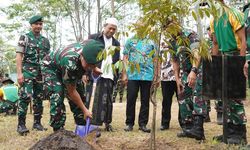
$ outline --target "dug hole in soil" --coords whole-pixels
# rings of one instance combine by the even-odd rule
[[[71,131],[64,130],[60,130],[56,132],[51,134],[47,137],[40,140],[33,146],[29,149],[32,150],[71,150],[93,150],[95,149],[82,138],[77,135]]]

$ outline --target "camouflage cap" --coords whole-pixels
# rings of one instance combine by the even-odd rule
[[[97,57],[98,53],[104,49],[104,44],[101,43],[101,42],[91,39],[87,40],[83,42],[83,47],[82,54],[84,58],[88,64],[97,64],[100,60],[98,61]]]
[[[38,21],[43,21],[43,17],[39,15],[34,15],[36,16],[31,17],[29,21],[30,24],[33,24]]]

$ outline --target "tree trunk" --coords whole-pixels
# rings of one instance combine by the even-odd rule
[[[111,0],[111,7],[112,13],[112,17],[115,17],[115,13],[114,0]]]
[[[77,39],[76,39],[78,42],[82,40],[83,39],[82,32],[82,25],[80,17],[79,5],[79,1],[78,0],[74,0],[75,11],[77,22],[78,30]]]
[[[90,13],[91,7],[91,2],[92,1],[88,0],[88,12],[87,10],[88,16],[88,35],[92,34],[91,33],[90,22],[91,15]]]
[[[70,18],[74,33],[76,39],[77,41],[77,35],[78,37],[77,32],[77,27],[75,27],[75,24],[73,18],[74,18],[71,10],[69,4],[70,6],[70,2],[71,1],[67,0],[64,6],[66,10],[69,14]]]
[[[97,0],[97,32],[100,32],[101,28],[101,11],[100,4],[100,0]]]
[[[156,150],[156,142],[155,138],[156,122],[156,114],[157,108],[156,95],[157,88],[156,88],[152,86],[151,89],[153,89],[153,94],[151,96],[151,101],[153,104],[153,112],[152,125],[151,130],[152,128],[151,133],[150,148],[150,150]],[[154,91],[155,89],[156,91]]]
[[[156,124],[156,120],[157,104],[156,95],[158,86],[157,85],[160,78],[160,63],[159,59],[160,53],[160,49],[156,49],[156,54],[154,62],[154,79],[152,83],[152,85],[150,91],[150,99],[153,105],[153,113],[152,124],[151,131],[150,146],[150,150],[156,150],[156,142],[155,138]],[[162,30],[159,35],[158,43],[158,47],[160,47],[161,36]]]

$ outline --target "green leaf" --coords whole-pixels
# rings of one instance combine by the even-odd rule
[[[205,14],[209,19],[210,15],[209,10],[208,9],[204,9]]]
[[[155,49],[151,51],[150,52],[148,56],[150,59],[155,53]]]
[[[103,52],[104,51],[100,51],[97,56],[97,60],[102,60]]]
[[[138,73],[140,73],[140,67],[139,63],[136,63],[136,68]]]
[[[130,63],[130,67],[131,73],[134,73],[135,67],[133,63]]]
[[[202,9],[198,9],[198,12],[201,19],[205,16],[204,15]]]
[[[114,64],[111,65],[112,69],[112,70],[115,76],[117,74]]]
[[[195,20],[197,21],[197,16],[195,12],[193,11],[192,10],[192,15]]]
[[[119,68],[119,73],[121,73],[123,69],[123,62],[121,60],[117,61],[119,62],[118,65],[119,63],[118,70]]]
[[[107,51],[105,49],[103,52],[103,59],[104,61],[107,57]]]

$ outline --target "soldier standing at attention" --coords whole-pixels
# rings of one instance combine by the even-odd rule
[[[41,71],[41,63],[46,54],[48,54],[50,49],[50,44],[48,39],[41,35],[41,31],[43,27],[43,17],[38,15],[32,17],[29,21],[31,27],[31,31],[25,34],[20,36],[18,43],[18,47],[16,51],[17,77],[20,88],[19,96],[20,98],[18,102],[18,121],[17,132],[21,135],[30,131],[26,127],[26,116],[29,103],[33,101],[34,120],[33,129],[40,131],[47,130],[42,126],[41,121],[43,110],[43,106],[42,101],[43,97],[43,81]]]

